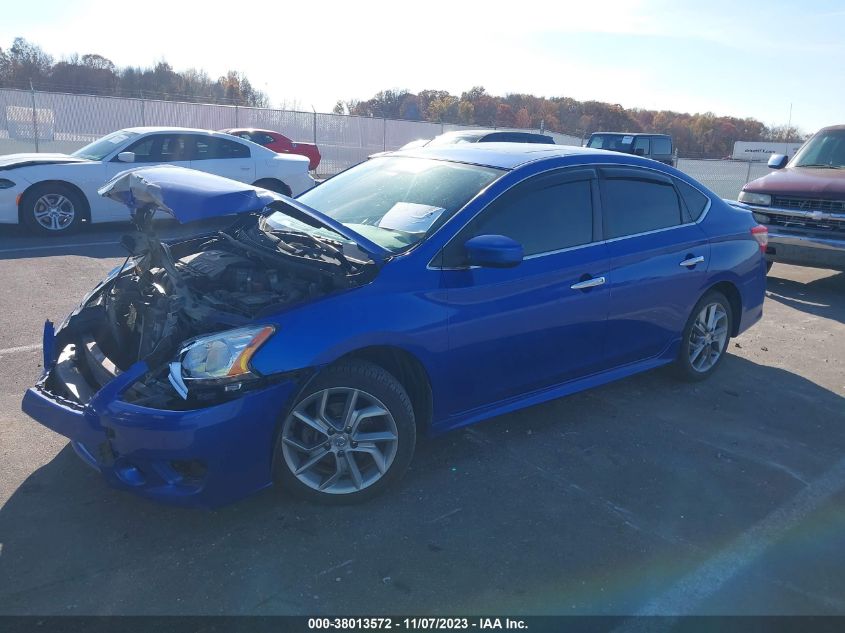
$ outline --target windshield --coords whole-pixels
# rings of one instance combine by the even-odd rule
[[[102,160],[129,139],[138,136],[139,133],[122,130],[107,135],[87,145],[72,153],[72,156],[98,161]]]
[[[790,167],[840,168],[845,167],[845,129],[824,131],[812,137],[798,152],[789,164]]]
[[[418,242],[462,207],[479,192],[505,172],[499,169],[436,160],[400,157],[382,157],[372,159],[340,174],[300,196],[298,200],[339,222],[379,245],[394,252],[402,251]],[[276,212],[266,218],[273,227],[311,233],[323,233],[332,239],[337,239],[337,235],[327,229],[315,229],[280,212]]]
[[[588,148],[601,149],[615,151],[630,152],[634,137],[633,135],[611,134],[592,135],[588,143]]]

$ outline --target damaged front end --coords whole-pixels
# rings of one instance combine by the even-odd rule
[[[382,254],[368,240],[355,241],[351,233],[307,207],[278,194],[200,172],[167,166],[125,171],[101,189],[101,194],[124,202],[132,212],[133,231],[121,240],[128,253],[125,263],[111,272],[57,329],[48,321],[44,330],[44,375],[24,396],[22,409],[41,424],[69,438],[76,453],[113,485],[168,503],[205,507],[227,503],[271,484],[271,454],[277,426],[274,411],[280,411],[299,389],[309,370],[263,375],[252,368],[251,357],[278,330],[281,313],[294,306],[366,284],[376,276]],[[228,229],[165,244],[154,232],[153,215],[160,210],[171,214],[180,222],[225,215],[237,215]],[[300,231],[268,221],[270,211],[292,217]]]
[[[350,245],[343,235],[331,240],[324,235],[281,229],[266,222],[267,212],[280,210],[301,218],[303,213],[289,199],[228,180],[173,167],[135,170],[121,174],[100,192],[125,203],[131,208],[134,231],[120,241],[129,253],[124,264],[101,283],[55,333],[55,339],[45,344],[46,373],[40,386],[60,398],[83,405],[108,383],[142,361],[147,370],[122,392],[122,400],[143,406],[174,410],[195,408],[239,396],[243,391],[267,384],[275,377],[258,375],[250,366],[250,358],[276,330],[270,318],[290,307],[370,282],[378,267],[360,245]],[[153,228],[153,216],[162,209],[180,220],[230,213],[240,214],[227,230],[170,243],[161,242]]]

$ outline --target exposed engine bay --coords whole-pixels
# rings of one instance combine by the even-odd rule
[[[85,402],[103,384],[138,361],[145,360],[152,376],[161,375],[186,341],[199,335],[243,326],[268,315],[327,294],[367,283],[375,276],[377,266],[365,258],[346,256],[343,243],[310,234],[282,230],[269,226],[261,214],[242,215],[233,226],[223,231],[168,244],[160,241],[151,228],[152,210],[135,213],[135,230],[120,241],[130,254],[119,273],[101,285],[59,331],[56,340],[58,361],[51,389],[75,402]],[[146,395],[154,396],[156,389]]]

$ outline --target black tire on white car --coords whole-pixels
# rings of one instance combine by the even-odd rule
[[[78,191],[66,184],[58,182],[36,185],[28,190],[22,197],[19,208],[22,222],[33,232],[43,235],[65,235],[76,231],[80,226],[87,210],[87,206],[84,196],[80,195]]]

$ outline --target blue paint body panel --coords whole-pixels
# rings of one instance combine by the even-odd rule
[[[761,318],[765,284],[765,264],[760,248],[749,231],[756,224],[750,213],[729,206],[698,183],[669,166],[625,154],[546,146],[480,144],[469,147],[422,149],[397,154],[499,167],[507,171],[422,242],[406,253],[385,258],[373,280],[364,286],[331,294],[260,319],[258,323],[275,325],[276,332],[251,359],[254,370],[266,376],[312,375],[347,354],[370,347],[392,347],[413,355],[425,369],[433,397],[432,420],[421,421],[433,435],[673,362],[680,347],[682,331],[696,301],[715,284],[722,284],[738,297],[733,334],[741,333]],[[25,394],[23,409],[41,423],[71,438],[79,455],[102,471],[112,484],[164,501],[200,506],[226,503],[270,484],[273,441],[279,422],[304,384],[302,378],[285,379],[226,403],[192,411],[161,411],[126,404],[119,397],[128,384],[126,374],[105,386],[86,407],[78,409],[62,404],[35,387]],[[513,268],[439,268],[437,257],[447,243],[479,212],[514,186],[536,175],[587,165],[597,167],[612,165],[643,167],[684,181],[708,195],[710,207],[698,221],[650,233],[609,240],[530,258]],[[174,460],[197,460],[207,463],[208,473],[200,488],[192,488],[166,465]],[[605,277],[605,283],[586,292],[570,287],[586,277]],[[703,263],[689,269],[678,264],[690,255],[705,257]],[[104,445],[119,457],[111,464],[96,452]],[[45,348],[51,344],[52,330],[45,333]]]

